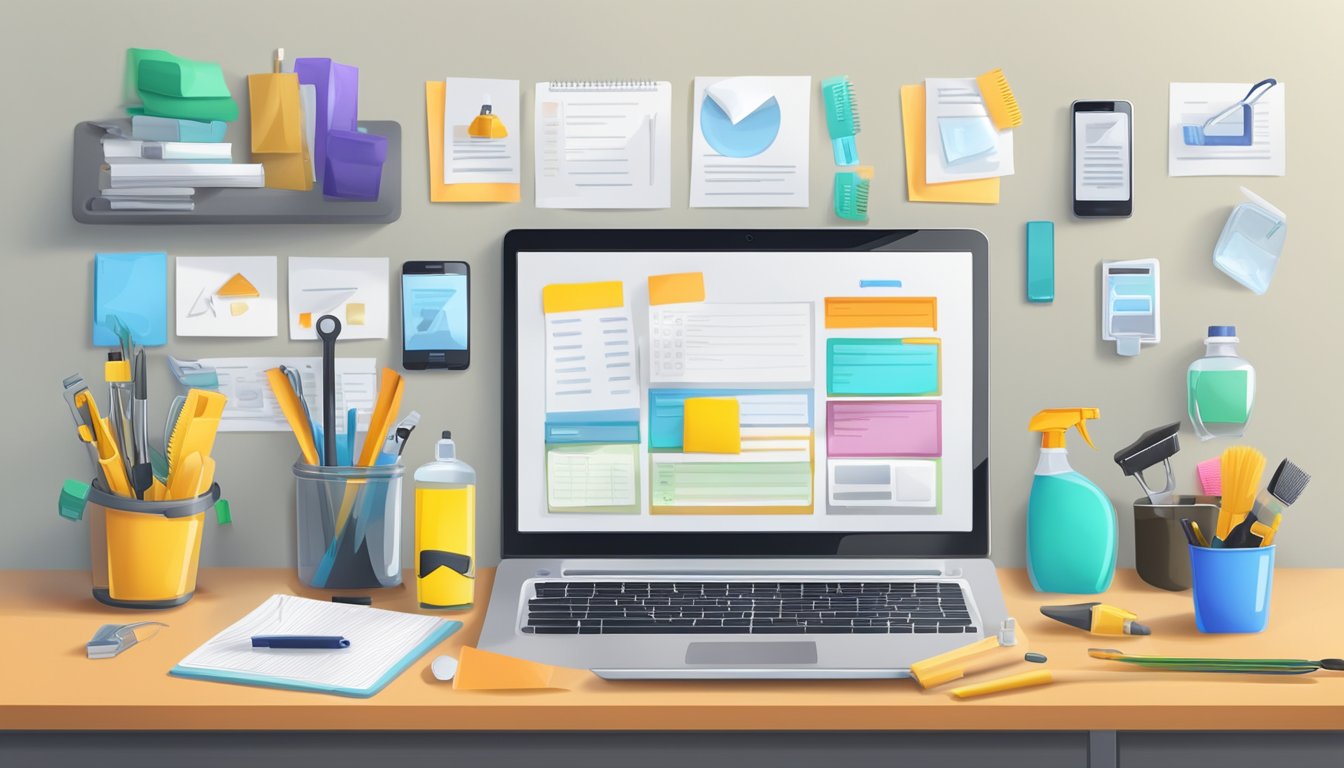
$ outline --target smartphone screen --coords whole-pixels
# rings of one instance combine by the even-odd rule
[[[440,368],[465,369],[469,361],[470,332],[469,325],[469,276],[464,262],[409,262],[403,267],[402,284],[403,339],[403,364],[408,369]]]
[[[1081,216],[1128,216],[1132,211],[1132,178],[1131,117],[1128,102],[1075,102],[1074,107],[1074,214]]]

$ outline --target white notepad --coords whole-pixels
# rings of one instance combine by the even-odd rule
[[[536,207],[543,208],[596,209],[646,209],[671,207],[671,83],[664,81],[616,81],[538,82],[535,91],[535,171]]]
[[[196,649],[169,672],[173,676],[362,697],[372,696],[398,676],[408,666],[463,625],[459,621],[277,594],[265,601],[261,606]],[[256,649],[251,646],[251,636],[276,634],[341,635],[350,641],[350,648],[338,650],[278,649]]]

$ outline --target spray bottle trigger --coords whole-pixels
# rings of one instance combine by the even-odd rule
[[[1086,418],[1080,420],[1075,424],[1080,434],[1090,447],[1094,449],[1096,448],[1086,428]]]

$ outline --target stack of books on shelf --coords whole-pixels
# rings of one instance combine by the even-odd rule
[[[100,175],[101,204],[113,210],[192,211],[197,188],[259,188],[265,186],[264,171],[261,164],[233,163],[231,143],[225,142],[226,122],[238,119],[238,109],[218,64],[188,60],[160,50],[129,49],[127,60],[127,98],[131,103],[129,125],[114,123],[105,126],[107,133],[103,140],[103,164]]]

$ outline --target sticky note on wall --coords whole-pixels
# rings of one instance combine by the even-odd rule
[[[545,286],[542,293],[544,313],[555,313],[620,307],[624,306],[623,286],[620,281],[565,284],[554,284]]]
[[[937,297],[869,297],[826,297],[825,302],[825,327],[830,328],[918,328],[937,329]]]
[[[941,344],[939,339],[835,338],[827,340],[827,388],[830,395],[900,396],[905,395],[935,395],[941,391],[940,356]]]
[[[98,253],[95,258],[94,301],[92,340],[93,346],[114,347],[119,345],[113,317],[130,330],[134,343],[146,346],[161,346],[167,343],[167,254],[162,252],[143,253]]]
[[[704,302],[705,292],[703,274],[698,272],[650,276],[648,280],[649,298],[650,305],[659,305],[675,303]]]
[[[684,404],[684,422],[683,445],[685,453],[741,454],[741,433],[738,400],[731,398],[688,398]]]

